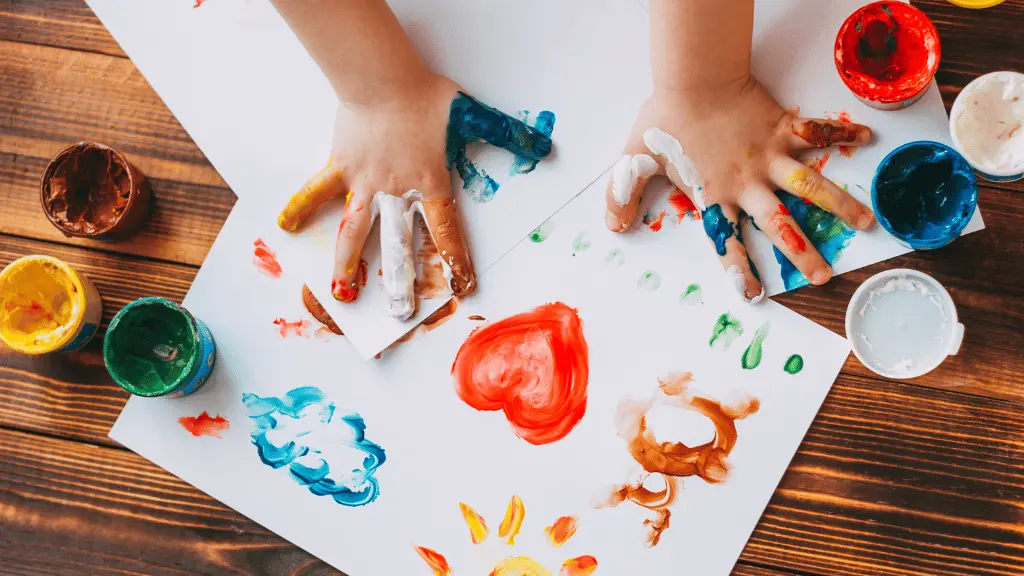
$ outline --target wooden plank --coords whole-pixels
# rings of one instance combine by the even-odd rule
[[[117,43],[83,0],[6,0],[0,4],[0,40],[4,40],[60,47],[83,51],[104,53],[113,56],[126,57]]]
[[[1024,415],[1016,404],[911,386],[844,376],[836,384],[741,558],[746,565],[736,574],[776,574],[759,566],[775,566],[783,573],[834,575],[1018,575],[1024,557]],[[16,563],[67,562],[87,574],[118,570],[151,574],[203,573],[214,574],[285,573],[313,560],[296,549],[130,452],[2,429],[0,433],[0,513]]]
[[[118,242],[100,242],[77,238],[67,238],[48,221],[40,206],[39,180],[48,160],[0,152],[0,204],[3,208],[3,216],[0,220],[0,234],[8,234],[164,260],[197,266],[201,265],[235,202],[235,195],[226,188],[150,178],[155,200],[153,213],[143,230],[129,240]]]
[[[95,140],[122,150],[149,177],[210,186],[227,187],[223,181],[181,126],[130,61],[102,54],[76,52],[58,48],[0,41],[0,71],[4,79],[4,89],[0,94],[0,152],[48,159],[67,144],[83,140]]]

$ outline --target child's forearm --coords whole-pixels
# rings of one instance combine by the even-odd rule
[[[704,87],[745,80],[750,72],[754,0],[650,0],[651,57],[655,91],[697,91]]]
[[[409,40],[404,30],[384,0],[271,0],[274,6],[293,30],[328,78],[340,99],[347,103],[357,105],[386,101],[421,83],[431,73]]]

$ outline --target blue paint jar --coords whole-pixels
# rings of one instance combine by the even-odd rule
[[[900,146],[888,154],[879,165],[873,181],[871,194],[873,207],[879,222],[901,244],[914,249],[936,249],[947,245],[960,235],[971,219],[976,209],[978,191],[973,169],[964,157],[948,146],[934,141],[917,141]]]

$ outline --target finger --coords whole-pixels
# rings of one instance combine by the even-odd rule
[[[771,162],[769,172],[770,179],[783,190],[836,215],[852,227],[863,230],[871,227],[874,221],[874,215],[870,210],[834,183],[812,169],[789,157],[781,157]]]
[[[679,141],[671,135],[657,128],[648,128],[643,135],[644,144],[656,158],[659,164],[663,167],[668,178],[682,191],[688,195],[699,210],[704,210],[705,204],[703,197],[703,191],[700,177],[692,160],[685,154]]]
[[[626,152],[613,167],[606,193],[606,204],[607,208],[606,223],[610,230],[618,232],[625,231],[631,226],[637,215],[641,198],[646,187],[652,177],[659,174],[664,174],[662,167],[649,155],[644,152],[642,146],[630,145]]]
[[[457,296],[463,296],[472,293],[476,286],[474,270],[464,238],[455,201],[450,195],[426,198],[422,202],[422,213],[432,239],[440,255],[452,292]]]
[[[826,282],[832,277],[832,270],[829,264],[819,253],[786,207],[767,187],[749,191],[744,195],[742,205],[744,209],[754,220],[760,230],[770,238],[777,249],[812,283],[818,285]]]
[[[764,289],[755,267],[749,257],[742,238],[739,211],[735,206],[716,204],[708,205],[702,213],[702,221],[706,233],[713,243],[722,265],[731,279],[737,291],[747,302],[756,303],[764,297]]]
[[[451,103],[448,128],[448,156],[451,161],[457,151],[468,143],[481,140],[498,147],[508,150],[517,156],[539,161],[552,152],[552,142],[549,136],[517,119],[484,104],[460,91]]]
[[[278,224],[281,229],[290,232],[294,231],[322,204],[341,195],[346,191],[341,171],[337,166],[332,158],[328,161],[327,165],[309,180],[300,191],[293,195],[278,217]]]
[[[380,216],[381,264],[382,280],[388,299],[389,315],[403,321],[412,316],[415,311],[415,302],[414,287],[416,271],[413,255],[413,214],[411,196],[420,194],[414,190],[401,197],[381,192],[376,193],[374,201]]]
[[[368,193],[357,192],[349,195],[344,214],[339,227],[336,243],[334,271],[332,277],[332,294],[334,298],[343,302],[353,302],[358,296],[359,290],[366,280],[365,272],[360,264],[362,250],[376,215],[376,211]]]
[[[795,118],[792,122],[791,129],[792,135],[789,139],[794,150],[803,151],[818,148],[826,148],[838,144],[846,146],[859,146],[869,143],[872,137],[872,132],[868,127],[860,124],[832,120],[812,118]]]

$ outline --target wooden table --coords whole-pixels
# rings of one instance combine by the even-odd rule
[[[737,575],[1024,575],[1024,183],[982,185],[979,200],[988,228],[939,251],[913,254],[841,276],[822,288],[805,288],[776,299],[841,335],[846,304],[857,286],[871,274],[893,267],[912,267],[931,274],[950,289],[967,330],[963,350],[932,373],[907,383],[888,380],[868,372],[851,355],[734,570]],[[82,0],[0,0],[0,267],[25,254],[49,254],[64,259],[93,279],[105,299],[104,323],[129,300],[154,295],[181,301],[236,198]],[[330,567],[106,438],[128,396],[110,380],[102,362],[101,336],[81,352],[35,358],[0,349],[0,575],[195,574],[334,574]],[[128,243],[106,244],[63,238],[46,220],[39,207],[38,180],[49,157],[71,141],[101,140],[125,152],[153,181],[158,207],[147,229]],[[1024,0],[1012,0],[984,12],[959,9],[941,0],[915,1],[936,21],[943,41],[943,58],[938,80],[947,108],[963,86],[977,75],[995,70],[1024,70]]]

